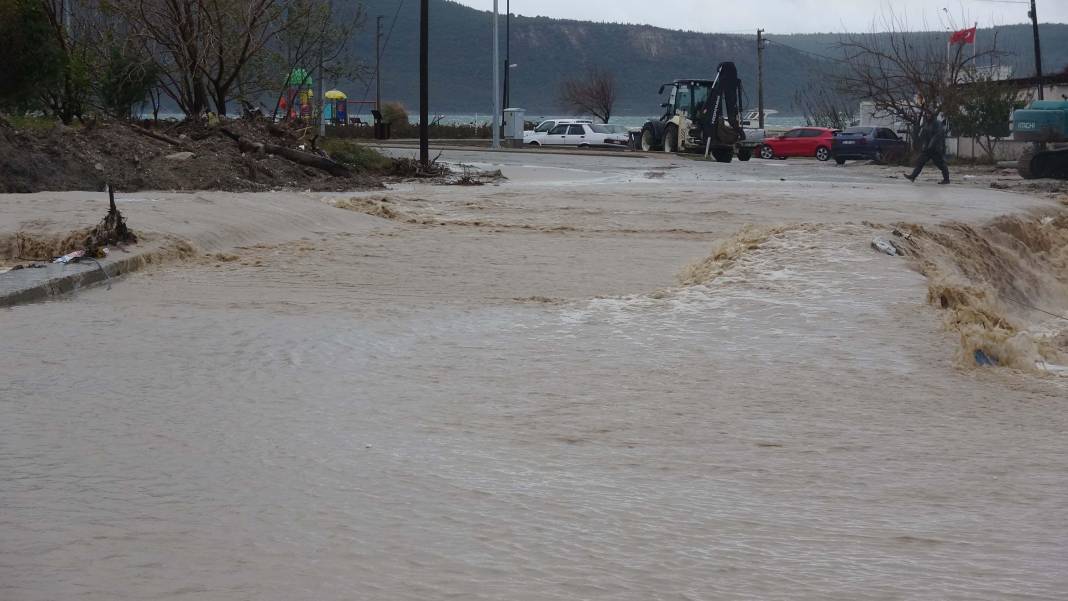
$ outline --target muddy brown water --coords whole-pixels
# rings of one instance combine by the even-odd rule
[[[1068,424],[1064,378],[1002,368],[980,370],[961,364],[959,337],[945,328],[945,312],[927,303],[928,280],[905,260],[876,254],[867,246],[875,229],[860,223],[872,213],[933,222],[1048,207],[1033,199],[997,192],[916,188],[823,170],[789,191],[778,176],[802,177],[801,167],[735,165],[719,172],[721,194],[686,197],[710,169],[686,163],[641,188],[632,184],[658,165],[591,161],[586,164],[505,168],[510,183],[473,190],[406,188],[388,194],[398,212],[433,217],[434,225],[405,223],[331,207],[335,196],[205,196],[221,207],[258,206],[235,249],[217,233],[197,233],[196,211],[179,197],[127,203],[130,220],[182,231],[212,257],[160,266],[74,298],[0,311],[0,598],[21,601],[61,599],[1062,599],[1068,589]],[[765,224],[767,235],[715,264],[716,277],[681,286],[680,274],[747,223]],[[302,207],[282,215],[290,229],[270,222],[274,206]],[[944,195],[919,219],[924,194]]]

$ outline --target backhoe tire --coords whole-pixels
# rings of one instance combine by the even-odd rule
[[[656,150],[657,146],[654,133],[652,127],[647,127],[642,130],[639,145],[640,149],[645,152],[651,152]]]
[[[676,153],[678,144],[678,128],[674,125],[668,125],[665,129],[664,133],[663,150],[666,153]]]
[[[712,156],[717,162],[724,163],[729,163],[732,161],[734,154],[733,149],[729,148],[718,148],[711,151]]]
[[[737,158],[741,161],[745,162],[750,160],[752,156],[752,149],[748,148],[739,148],[737,154]]]

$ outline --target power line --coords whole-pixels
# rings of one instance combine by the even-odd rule
[[[1063,320],[1068,321],[1068,317],[1040,308],[1021,300],[1019,300],[1010,296],[1005,296],[1006,299],[1012,302],[1035,311]]]
[[[785,49],[787,49],[813,57],[834,62],[846,62],[842,59],[828,56],[815,53],[808,51],[776,41],[776,40],[765,37],[764,41],[769,44],[777,45]]]
[[[382,53],[384,53],[386,49],[404,3],[404,0],[400,0],[398,3],[397,9],[393,18],[388,32],[382,45]],[[361,111],[367,100],[372,83],[373,83],[381,77],[380,68],[376,68],[375,77],[368,81],[361,102],[359,106]],[[362,114],[358,111],[357,115]]]

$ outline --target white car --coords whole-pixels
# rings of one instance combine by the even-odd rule
[[[524,144],[530,144],[539,141],[550,131],[558,125],[566,124],[593,123],[591,119],[581,119],[569,118],[563,119],[558,118],[554,119],[548,119],[543,121],[532,131],[524,131]]]
[[[526,143],[533,145],[563,145],[583,147],[600,146],[625,147],[629,144],[629,133],[617,133],[614,126],[586,123],[564,123],[558,124],[542,136],[531,140]]]

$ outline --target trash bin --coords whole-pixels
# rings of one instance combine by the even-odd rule
[[[504,115],[504,135],[505,145],[513,147],[521,147],[523,143],[523,136],[525,121],[525,109],[517,108],[508,108],[503,111]]]

